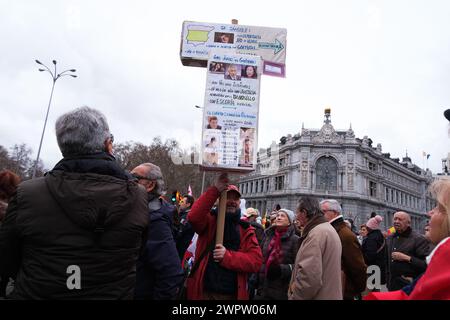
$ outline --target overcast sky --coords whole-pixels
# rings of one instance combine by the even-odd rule
[[[367,135],[393,157],[404,157],[406,149],[415,164],[423,166],[422,151],[431,154],[427,164],[433,172],[441,172],[441,161],[450,151],[450,139],[443,111],[450,106],[450,1],[376,0],[242,1],[91,1],[49,1],[0,0],[0,144],[8,148],[17,143],[27,143],[36,156],[51,88],[51,75],[39,72],[34,60],[38,59],[50,66],[53,59],[57,59],[60,70],[76,67],[78,78],[65,77],[57,81],[41,154],[45,167],[50,168],[61,158],[54,132],[54,122],[59,115],[84,104],[101,110],[106,116],[116,141],[134,141],[149,144],[154,137],[175,138],[185,147],[200,143],[202,112],[194,105],[203,105],[206,76],[206,69],[182,66],[179,55],[182,22],[186,20],[213,23],[230,23],[234,17],[242,25],[287,28],[286,78],[262,77],[261,84],[259,130],[259,147],[267,147],[283,135],[299,133],[303,122],[306,128],[320,128],[323,123],[323,109],[331,106],[334,129],[347,129],[351,123],[356,136],[360,138]]]

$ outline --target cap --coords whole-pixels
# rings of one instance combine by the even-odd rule
[[[258,217],[259,215],[256,209],[249,207],[251,208],[247,208],[246,213],[245,211],[244,216],[248,218],[249,217],[254,216]]]
[[[238,186],[232,185],[228,185],[227,190],[227,192],[234,191],[238,193],[239,195],[240,198],[241,196],[241,194],[238,188],[236,187]]]
[[[446,109],[448,110],[444,111],[444,115],[447,120],[450,121],[450,109]]]

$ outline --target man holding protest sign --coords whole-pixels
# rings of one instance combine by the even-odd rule
[[[200,299],[209,300],[248,300],[247,278],[250,273],[258,272],[262,263],[262,254],[255,234],[255,230],[248,222],[240,220],[240,199],[241,195],[237,187],[229,184],[228,174],[224,173],[219,176],[214,185],[209,188],[194,204],[188,216],[188,220],[198,235],[196,254],[198,266],[195,273],[190,276],[187,283],[187,300],[196,300]],[[222,192],[226,192],[226,205],[225,224],[221,225],[217,210],[212,208],[215,202]],[[216,238],[216,228],[218,233],[223,231],[223,241],[218,240],[214,242]]]

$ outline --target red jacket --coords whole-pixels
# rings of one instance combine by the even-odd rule
[[[372,293],[365,297],[364,300],[450,300],[450,238],[447,238],[439,244],[434,251],[426,271],[418,281],[413,290],[409,296],[402,290],[387,292]]]
[[[262,253],[255,234],[255,229],[251,226],[244,228],[240,226],[240,246],[238,251],[227,250],[221,264],[222,267],[232,270],[237,272],[238,289],[237,296],[237,300],[249,300],[247,284],[247,279],[248,273],[255,273],[259,271],[263,261]],[[191,224],[194,230],[198,235],[195,257],[198,258],[215,237],[216,231],[216,216],[211,215],[210,211],[220,194],[216,187],[210,187],[194,204],[188,215],[188,220]],[[207,254],[202,260],[197,270],[192,277],[188,279],[187,286],[187,300],[198,300],[203,299],[203,279],[209,257]]]

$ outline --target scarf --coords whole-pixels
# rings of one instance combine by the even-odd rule
[[[281,229],[276,227],[274,236],[272,239],[269,244],[268,249],[269,254],[265,263],[266,267],[265,271],[267,277],[267,272],[271,264],[277,265],[281,264],[282,260],[283,254],[281,246],[281,240],[283,235],[287,232],[288,228],[287,227]]]

